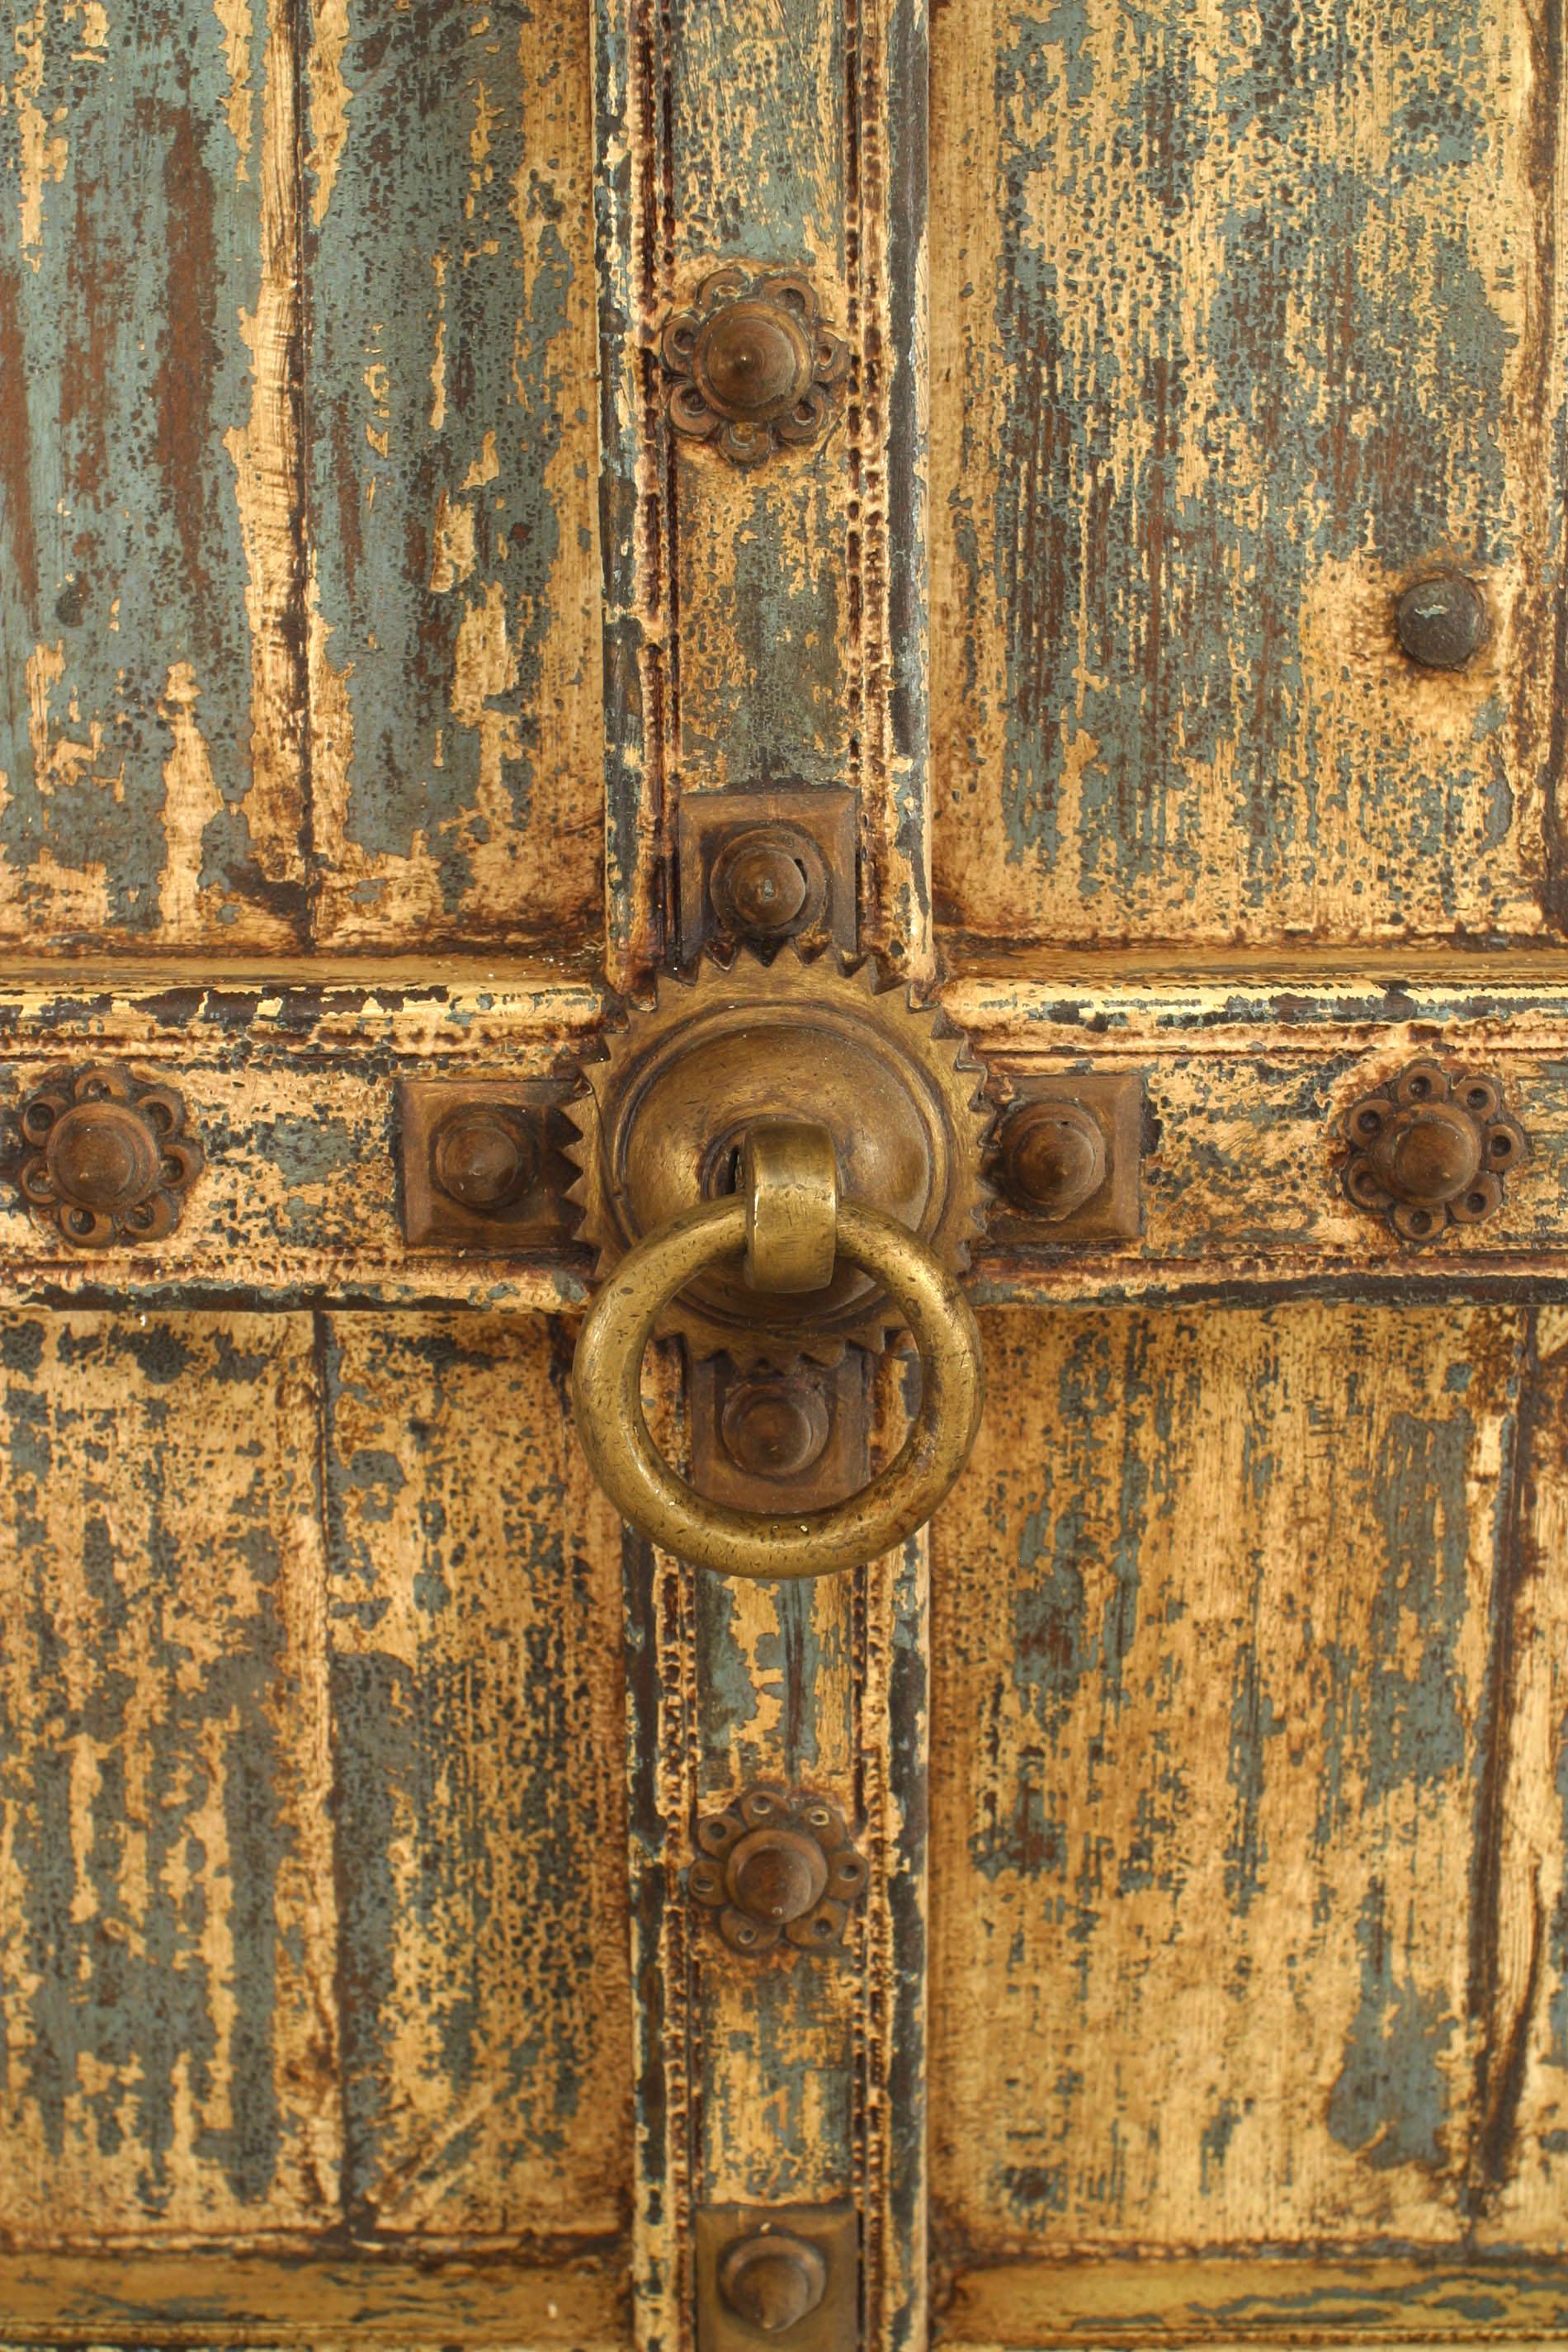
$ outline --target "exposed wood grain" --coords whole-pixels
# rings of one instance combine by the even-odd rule
[[[0,720],[0,935],[38,945],[82,940],[274,949],[297,940],[305,920],[299,728],[303,688],[286,624],[300,541],[296,418],[292,391],[297,304],[290,9],[176,0],[159,9],[14,0],[0,79],[0,166],[11,195],[0,240],[0,362],[6,382],[0,428],[0,656],[7,697]]]
[[[332,1729],[342,1894],[346,2200],[354,2226],[402,2238],[479,2243],[565,2232],[590,2238],[623,2228],[629,2150],[630,2042],[626,1974],[618,1525],[572,1440],[564,1390],[569,1349],[549,1322],[489,1317],[452,1321],[336,1318],[327,1340],[327,1477],[333,1528],[331,1621]]]
[[[342,2149],[327,1713],[325,1575],[313,1473],[318,1396],[308,1318],[10,1315],[0,1323],[0,1411],[8,1452],[0,1497],[0,2208],[11,2243],[207,2239],[332,2226]]]
[[[363,0],[329,0],[312,22],[310,331],[311,746],[321,937],[334,945],[541,939],[599,929],[602,781],[588,10],[584,0],[507,1],[479,11],[442,0],[394,11]]]
[[[205,2352],[215,2342],[321,2352],[437,2352],[457,2341],[491,2352],[606,2352],[627,2344],[622,2273],[613,2263],[405,2262],[366,2255],[250,2254],[142,2255],[119,2252],[110,2257],[0,2256],[0,2345],[5,2352],[35,2352],[44,2342],[114,2352],[141,2352],[149,2341]]]
[[[1477,2078],[1479,2111],[1471,2167],[1478,2243],[1568,2252],[1568,1607],[1562,1565],[1568,1555],[1568,1485],[1563,1444],[1568,1433],[1568,1321],[1561,1308],[1542,1309],[1535,1331],[1538,1360],[1520,1466],[1516,1574],[1498,1703],[1496,1796],[1486,1821],[1496,1930],[1491,1963],[1479,1987],[1484,2044]]]
[[[1294,0],[1257,9],[982,0],[937,11],[933,78],[933,529],[938,903],[945,919],[988,938],[1366,939],[1540,931],[1556,903],[1556,471],[1549,436],[1563,370],[1557,255],[1561,15],[1515,0]],[[1482,582],[1496,623],[1491,646],[1461,677],[1415,670],[1393,640],[1392,599],[1405,582],[1453,562]]]
[[[991,1404],[973,1465],[934,1528],[932,2189],[959,2246],[993,2257],[1039,2250],[1459,2242],[1473,2109],[1472,1867],[1491,1674],[1497,1506],[1512,1438],[1526,1328],[1518,1311],[1328,1307],[1309,1304],[1267,1309],[986,1318]]]
[[[942,2322],[939,2340],[950,2346],[1035,2347],[1073,2344],[1202,2345],[1214,2352],[1234,2346],[1367,2344],[1407,2347],[1411,2352],[1468,2341],[1519,2347],[1557,2336],[1568,2323],[1568,2278],[1560,2266],[1520,2261],[1295,2260],[1266,2256],[1252,2259],[1207,2256],[1195,2261],[1005,2263],[963,2273]]]

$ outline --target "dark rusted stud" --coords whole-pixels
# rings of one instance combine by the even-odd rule
[[[1394,619],[1398,640],[1409,658],[1425,668],[1450,671],[1464,668],[1481,649],[1488,633],[1487,604],[1479,585],[1461,573],[1447,572],[1421,579],[1405,589],[1396,602]]]
[[[841,1812],[825,1799],[788,1797],[782,1791],[752,1787],[720,1813],[699,1822],[696,1841],[700,1853],[688,1871],[687,1886],[692,1900],[716,1913],[719,1933],[732,1951],[759,1956],[784,1941],[800,1948],[833,1944],[842,1936],[849,1905],[860,1898],[868,1879],[867,1864],[849,1837]]]
[[[710,877],[710,898],[719,929],[735,938],[761,942],[781,940],[819,924],[826,903],[830,877],[819,845],[809,835],[794,826],[776,824],[749,828],[728,840],[715,856]]]
[[[1500,1084],[1483,1073],[1451,1074],[1436,1062],[1419,1061],[1407,1066],[1386,1087],[1354,1103],[1345,1118],[1343,1130],[1351,1150],[1342,1175],[1347,1195],[1357,1207],[1384,1215],[1402,1239],[1420,1244],[1436,1240],[1451,1224],[1476,1225],[1496,1214],[1504,1201],[1503,1179],[1529,1158],[1529,1142],[1522,1127],[1503,1109]]]
[[[25,1150],[15,1177],[27,1205],[54,1223],[66,1241],[80,1248],[104,1248],[120,1243],[162,1241],[176,1227],[188,1189],[203,1166],[202,1146],[187,1129],[184,1102],[177,1091],[155,1080],[140,1078],[120,1065],[103,1064],[54,1073],[25,1100],[19,1118]]]
[[[73,577],[65,582],[56,600],[56,617],[62,625],[72,627],[79,626],[84,618],[85,598],[81,583]]]
[[[725,1450],[736,1467],[749,1475],[784,1481],[804,1475],[818,1462],[829,1440],[830,1420],[827,1404],[819,1388],[807,1378],[778,1374],[737,1381],[726,1396],[721,1418],[721,1433]]]
[[[1016,1205],[1026,1213],[1050,1222],[1063,1220],[1083,1206],[1104,1184],[1107,1172],[1106,1143],[1100,1123],[1083,1106],[1066,1100],[1042,1100],[1019,1103],[1006,1116],[999,1139],[1001,1177],[1005,1189]]]
[[[677,432],[689,439],[710,442],[738,466],[761,464],[781,446],[804,446],[820,437],[833,413],[836,392],[848,372],[848,347],[824,325],[813,283],[796,271],[755,272],[735,263],[711,272],[698,290],[693,306],[677,311],[666,321],[658,346],[667,373],[668,415]]]
[[[483,1106],[467,1106],[454,1110],[439,1124],[431,1144],[431,1168],[437,1184],[447,1197],[474,1212],[493,1212],[512,1203],[536,1181],[539,1169],[538,1145],[521,1122],[509,1118],[504,1111]]]
[[[763,2333],[782,2335],[820,2306],[827,2284],[826,2264],[819,2247],[787,2231],[766,2231],[739,2241],[725,2251],[719,2264],[719,2290],[728,2306],[747,2324]]]

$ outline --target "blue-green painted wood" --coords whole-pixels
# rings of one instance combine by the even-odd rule
[[[276,944],[295,935],[303,921],[297,779],[286,749],[303,696],[274,714],[279,737],[259,759],[252,743],[251,560],[230,438],[247,432],[255,392],[245,324],[257,312],[262,275],[263,126],[268,105],[265,10],[232,11],[232,31],[207,0],[163,0],[160,6],[17,12],[0,114],[0,177],[8,192],[0,240],[0,929],[38,946],[67,939]],[[289,701],[288,663],[272,684]]]

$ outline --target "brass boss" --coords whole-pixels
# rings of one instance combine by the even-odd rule
[[[690,1563],[747,1579],[814,1577],[861,1565],[900,1542],[930,1517],[956,1480],[973,1446],[984,1402],[979,1334],[958,1283],[906,1226],[879,1211],[836,1200],[826,1162],[832,1147],[823,1129],[809,1123],[772,1122],[742,1158],[742,1192],[692,1207],[632,1249],[602,1285],[585,1319],[574,1362],[574,1389],[580,1437],[595,1475],[624,1517],[651,1540]],[[658,1315],[672,1297],[705,1268],[752,1251],[765,1235],[764,1249],[826,1279],[837,1256],[871,1276],[902,1314],[915,1339],[921,1363],[921,1397],[915,1423],[894,1461],[858,1494],[831,1508],[777,1516],[747,1513],[702,1498],[662,1460],[647,1431],[641,1403],[641,1361]]]

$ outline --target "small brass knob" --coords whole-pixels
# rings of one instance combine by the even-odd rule
[[[781,1927],[805,1916],[821,1899],[827,1884],[826,1858],[816,1839],[786,1827],[772,1827],[752,1832],[733,1847],[726,1863],[726,1882],[731,1899],[738,1908],[764,1924]]]
[[[1409,1064],[1388,1087],[1356,1102],[1345,1117],[1344,1132],[1351,1148],[1342,1178],[1348,1196],[1359,1208],[1385,1213],[1396,1233],[1406,1242],[1426,1243],[1437,1239],[1450,1224],[1477,1225],[1498,1213],[1503,1202],[1503,1179],[1528,1160],[1529,1145],[1523,1129],[1503,1108],[1499,1083],[1480,1072],[1453,1076],[1434,1061]]]
[[[447,1196],[470,1211],[489,1212],[507,1206],[529,1189],[537,1179],[539,1163],[536,1145],[521,1126],[493,1108],[469,1105],[453,1111],[439,1126],[431,1145],[431,1167],[436,1181]]]
[[[1450,671],[1465,668],[1484,646],[1488,632],[1487,605],[1479,587],[1459,572],[1444,572],[1416,582],[1404,591],[1395,604],[1395,629],[1401,646],[1409,658],[1423,668]]]
[[[1447,1105],[1424,1108],[1410,1108],[1390,1119],[1372,1148],[1371,1159],[1391,1191],[1400,1199],[1429,1204],[1451,1202],[1476,1176],[1480,1167],[1481,1134],[1472,1120]]]
[[[713,407],[725,415],[753,421],[770,420],[802,397],[812,381],[813,347],[801,316],[781,304],[744,299],[722,308],[703,325],[695,341],[693,373]]]
[[[157,1181],[159,1159],[158,1139],[145,1120],[125,1104],[107,1100],[77,1105],[59,1117],[45,1146],[45,1161],[62,1197],[86,1209],[110,1213],[126,1210],[146,1196]]]
[[[737,2315],[762,2332],[777,2335],[792,2327],[819,2306],[826,2289],[826,2264],[820,2249],[805,2240],[786,2232],[766,2232],[743,2240],[727,2249],[719,2264],[719,2286],[724,2300]]]
[[[719,1427],[725,1450],[738,1468],[751,1475],[784,1481],[802,1475],[821,1458],[830,1436],[830,1414],[821,1390],[806,1379],[793,1375],[763,1376],[736,1383],[725,1400]]]
[[[174,1087],[137,1076],[119,1064],[100,1064],[52,1073],[22,1104],[19,1122],[25,1149],[15,1177],[26,1204],[75,1247],[97,1249],[121,1244],[162,1241],[176,1227],[186,1192],[203,1166],[203,1147],[188,1129],[184,1100]]]
[[[1004,1124],[1000,1139],[1000,1167],[1005,1189],[1016,1204],[1026,1213],[1050,1222],[1064,1221],[1093,1196],[1105,1182],[1107,1160],[1104,1134],[1092,1114],[1079,1105],[1063,1099],[1024,1103],[1016,1107]]]
[[[699,289],[693,306],[675,312],[665,321],[659,349],[668,376],[668,414],[676,432],[693,440],[710,441],[738,466],[760,465],[780,446],[804,446],[820,437],[833,414],[833,394],[847,373],[849,355],[845,342],[825,327],[811,280],[794,271],[751,272],[743,265],[728,264],[710,273]]]
[[[708,886],[712,912],[721,930],[740,938],[763,941],[781,940],[815,927],[823,918],[831,881],[819,845],[798,827],[774,824],[749,827],[726,841],[714,858]]]

